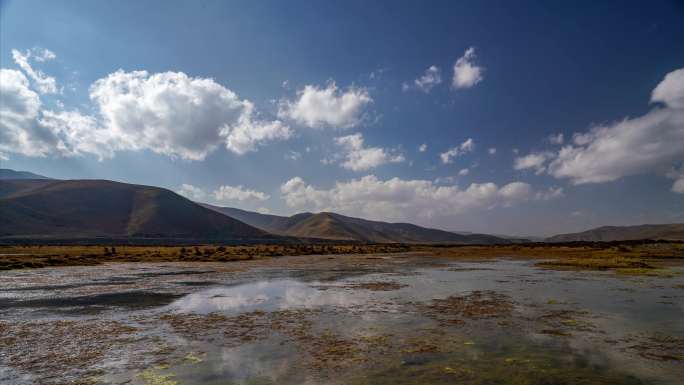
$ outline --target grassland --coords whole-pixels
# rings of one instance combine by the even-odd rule
[[[55,266],[95,265],[107,262],[225,262],[293,255],[375,254],[412,252],[439,258],[470,261],[504,258],[536,259],[539,267],[552,269],[575,270],[606,270],[626,275],[656,275],[671,274],[666,268],[684,262],[684,242],[646,242],[630,241],[628,242],[545,244],[524,244],[477,246],[446,246],[397,244],[337,245],[313,245],[309,244],[293,245],[255,245],[233,246],[202,245],[192,246],[108,246],[88,245],[78,246],[24,245],[0,246],[0,270],[6,270]]]
[[[428,251],[439,257],[452,259],[476,261],[480,260],[504,258],[537,259],[536,265],[543,268],[565,270],[587,270],[610,271],[623,275],[648,275],[659,276],[674,273],[667,268],[684,263],[684,242],[629,241],[623,242],[582,242],[558,244],[528,244],[483,246],[446,247],[432,248]]]
[[[84,245],[80,246],[48,245],[0,246],[0,270],[7,270],[56,266],[95,265],[108,262],[226,262],[293,255],[368,254],[405,252],[411,250],[408,246],[393,244],[371,245],[347,245],[256,245],[234,246],[201,245],[193,246],[111,246]]]

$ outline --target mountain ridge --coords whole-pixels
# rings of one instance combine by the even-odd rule
[[[130,184],[105,180],[53,180],[49,182],[42,180],[25,181],[20,183],[15,180],[0,180],[0,217],[6,219],[0,223],[0,237],[34,237],[38,236],[77,237],[185,237],[215,239],[220,238],[257,238],[271,236],[266,232],[205,208],[169,190],[157,187]]]
[[[13,179],[11,180],[28,179],[40,179],[51,180],[51,178],[26,171],[19,171],[11,169],[0,168],[0,180],[8,180]]]
[[[684,223],[674,223],[670,224],[650,224],[627,226],[602,226],[580,232],[554,235],[545,239],[546,242],[562,242],[585,241],[597,242],[602,241],[614,241],[637,240],[647,239],[660,240],[684,240]]]
[[[274,234],[298,237],[307,237],[345,241],[354,241],[378,243],[441,243],[464,244],[480,244],[511,243],[505,239],[485,234],[472,234],[464,235],[437,229],[428,228],[408,223],[391,223],[351,217],[331,212],[309,213],[301,213],[288,217],[269,214],[263,214],[235,208],[217,206],[209,204],[202,205]]]

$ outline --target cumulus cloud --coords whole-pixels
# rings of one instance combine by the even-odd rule
[[[675,179],[671,189],[672,192],[684,194],[684,164],[677,169],[673,167],[666,175],[668,178]]]
[[[90,88],[90,97],[97,115],[84,115],[77,111],[61,111],[41,110],[40,97],[30,89],[26,77],[18,71],[2,69],[3,114],[0,118],[3,151],[33,156],[44,156],[50,153],[69,155],[93,154],[101,159],[111,157],[118,151],[150,150],[157,153],[189,160],[201,160],[221,145],[236,154],[244,154],[272,141],[287,139],[292,135],[289,127],[278,120],[270,121],[261,119],[250,101],[239,98],[235,93],[210,79],[190,77],[180,71],[150,74],[146,71],[127,72],[120,70],[94,82]]]
[[[651,102],[661,102],[671,108],[678,109],[684,109],[684,68],[669,72],[652,92]]]
[[[432,65],[418,78],[414,80],[413,85],[415,88],[428,94],[432,89],[434,87],[442,82],[441,71],[436,65]],[[412,87],[408,84],[404,83],[402,87],[404,91],[408,90]]]
[[[15,62],[33,81],[41,94],[52,94],[61,92],[58,88],[55,78],[47,75],[40,71],[33,68],[30,62],[33,52],[32,50],[28,50],[23,53],[16,49],[12,49],[12,57]],[[50,51],[46,50],[38,52],[38,56],[35,56],[36,60],[42,62],[57,57]]]
[[[587,132],[573,134],[573,144],[564,146],[558,152],[548,168],[549,173],[555,177],[569,179],[573,184],[596,183],[613,181],[625,176],[649,173],[666,175],[670,169],[684,162],[684,69],[679,69],[666,75],[652,92],[651,102],[663,103],[644,115],[593,128]],[[673,186],[673,191],[677,191],[681,185],[678,178],[675,178],[677,186]]]
[[[240,201],[240,202],[247,201],[263,201],[267,200],[271,197],[263,192],[247,189],[240,185],[236,186],[224,185],[214,191],[214,199],[219,202]]]
[[[298,210],[332,211],[384,220],[412,220],[416,218],[426,219],[438,216],[459,214],[470,210],[489,209],[500,206],[509,206],[526,201],[537,199],[537,195],[528,183],[514,182],[500,187],[493,183],[474,183],[464,189],[454,185],[448,186],[440,185],[428,180],[407,180],[396,178],[382,180],[373,175],[369,175],[346,182],[338,182],[331,189],[319,189],[307,184],[301,177],[294,177],[281,185],[281,192],[287,205]]]
[[[350,87],[345,90],[339,90],[335,82],[330,81],[324,88],[314,85],[308,85],[298,92],[294,101],[281,100],[278,115],[282,119],[291,119],[302,125],[314,128],[328,127],[339,128],[349,128],[358,125],[361,121],[365,107],[373,101],[366,88]]]
[[[452,87],[458,89],[472,87],[483,80],[483,76],[484,68],[475,64],[476,55],[474,47],[470,47],[465,52],[463,56],[456,61],[453,67],[454,74],[453,72]]]
[[[291,131],[279,121],[261,121],[255,115],[254,106],[250,101],[241,99],[233,92],[210,79],[190,77],[181,72],[170,72],[150,74],[146,71],[125,72],[120,70],[94,82],[90,90],[90,98],[97,105],[106,127],[116,134],[118,148],[134,150],[148,149],[158,153],[193,160],[202,160],[222,142],[228,150],[241,154],[251,151],[265,142],[289,138]]]
[[[448,164],[453,163],[454,158],[473,151],[475,146],[474,142],[472,138],[468,138],[467,140],[462,143],[458,146],[450,148],[445,152],[440,154],[440,158],[443,164]]]
[[[421,144],[418,148],[419,152],[426,152],[428,148],[428,145],[425,143]]]
[[[564,142],[564,137],[563,133],[559,133],[557,134],[553,134],[548,137],[548,139],[549,143],[557,145],[562,145]]]
[[[497,149],[492,147],[488,149],[488,154],[491,155],[495,155],[497,151]]]
[[[189,184],[182,184],[180,188],[176,192],[181,195],[191,200],[198,201],[203,199],[206,195],[204,191],[200,188]]]
[[[534,197],[538,200],[550,200],[558,198],[563,196],[564,192],[562,187],[552,186],[554,187],[551,187],[546,190],[538,191]]]
[[[401,162],[405,160],[402,154],[395,154],[388,150],[377,147],[366,147],[364,143],[364,139],[361,133],[349,135],[335,138],[335,144],[341,148],[343,161],[340,165],[344,168],[355,171],[365,171],[383,164]]]
[[[38,121],[41,105],[40,96],[29,88],[29,81],[23,73],[17,70],[5,69],[0,69],[0,153],[18,153],[29,156],[45,156],[50,153],[57,141],[52,131],[40,125]]]
[[[470,170],[468,168],[465,168],[461,169],[458,173],[459,176],[465,176],[469,174]]]
[[[542,174],[546,169],[546,162],[552,158],[554,154],[550,152],[541,152],[537,153],[531,153],[527,155],[521,157],[517,157],[514,161],[514,169],[517,170],[534,169],[536,175]]]

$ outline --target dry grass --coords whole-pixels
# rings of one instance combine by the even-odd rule
[[[306,255],[353,254],[368,254],[404,252],[409,250],[408,246],[394,244],[372,245],[300,245],[257,245],[235,246],[202,245],[194,246],[51,246],[0,246],[0,270],[7,270],[56,266],[68,266],[95,265],[106,262],[221,262],[246,260],[269,257]]]
[[[684,259],[684,244],[676,242],[627,242],[623,243],[549,244],[474,246],[435,248],[426,248],[422,250],[441,257],[466,261],[477,261],[500,258],[537,259],[542,260],[536,265],[545,268],[567,270],[610,270],[622,275],[654,275],[664,277],[668,276],[667,267],[673,264],[680,264]]]
[[[373,254],[417,252],[426,256],[467,261],[477,261],[502,258],[539,259],[538,267],[557,269],[590,270],[610,270],[627,275],[663,275],[662,267],[684,260],[684,243],[669,242],[626,242],[616,243],[541,244],[474,246],[441,246],[386,244],[360,245],[314,245],[308,244],[286,245],[244,245],[222,246],[215,245],[179,246],[0,246],[0,270],[5,270],[54,266],[94,265],[107,262],[225,262],[284,256],[354,254]]]

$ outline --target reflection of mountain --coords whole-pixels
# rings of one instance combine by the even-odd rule
[[[381,243],[389,242],[410,243],[443,243],[466,244],[487,244],[510,243],[510,241],[490,235],[480,234],[459,234],[441,230],[427,228],[407,223],[389,223],[345,216],[331,212],[311,213],[301,213],[288,217],[263,214],[232,208],[203,204],[206,207],[271,233],[296,237],[305,237],[347,241],[355,241]]]
[[[661,240],[684,240],[684,224],[661,224],[657,225],[619,226],[605,226],[578,233],[562,234],[553,236],[546,239],[546,241],[551,242],[588,241],[611,241],[634,240],[646,239]]]

